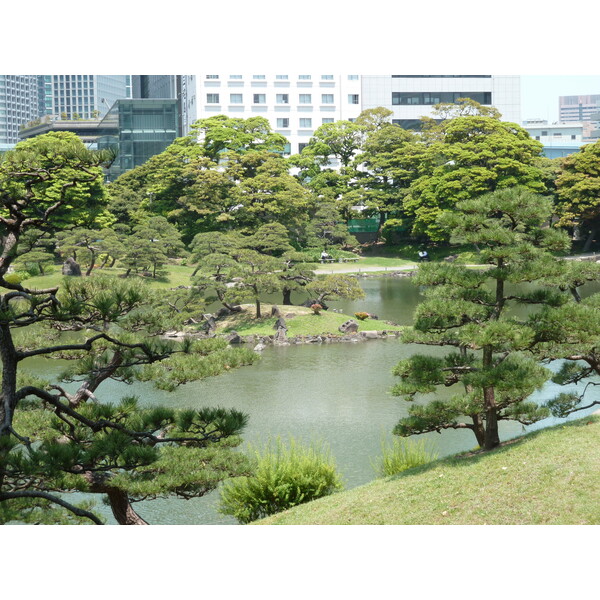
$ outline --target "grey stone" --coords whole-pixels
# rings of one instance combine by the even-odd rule
[[[243,343],[243,339],[241,337],[236,331],[232,331],[226,338],[229,344],[239,344]]]
[[[357,322],[353,319],[349,319],[349,320],[345,322],[339,327],[339,331],[343,333],[355,333],[357,332],[359,327]]]
[[[287,326],[285,320],[280,315],[273,327],[276,330],[282,329],[287,330]]]
[[[82,275],[80,266],[72,257],[68,257],[65,261],[62,268],[62,274],[66,276],[80,276]]]

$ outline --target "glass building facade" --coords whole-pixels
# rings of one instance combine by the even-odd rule
[[[162,152],[176,139],[178,130],[178,108],[176,99],[123,99],[115,103],[100,124],[97,145],[98,149],[113,148],[117,150],[118,156],[108,171],[107,178],[112,181],[125,172],[143,164],[151,157]]]

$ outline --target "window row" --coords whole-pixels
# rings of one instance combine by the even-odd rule
[[[220,93],[207,93],[206,98],[207,104],[220,104]],[[243,94],[236,93],[229,95],[229,104],[243,104]],[[252,104],[266,104],[266,94],[252,94]],[[290,94],[276,94],[276,104],[290,104]],[[298,99],[298,104],[312,104],[312,94],[299,94]],[[321,94],[320,104],[334,104],[334,94]],[[359,104],[359,94],[348,94],[348,104]]]
[[[216,74],[209,74],[204,77],[208,80],[217,80],[221,77]],[[331,74],[327,75],[321,75],[320,78],[322,80],[334,80],[334,75]],[[243,76],[239,74],[235,75],[230,75],[227,77],[231,80],[236,80],[243,79]],[[309,75],[298,75],[298,80],[311,80],[313,76]],[[277,80],[289,80],[289,75],[276,75],[275,78]],[[254,80],[265,80],[267,76],[263,75],[253,75],[252,78]],[[349,80],[358,80],[360,76],[356,75],[348,75],[347,78]]]
[[[290,118],[276,118],[276,127],[279,129],[286,129],[290,128]],[[313,128],[313,118],[299,118],[299,128]],[[321,124],[332,123],[334,122],[334,118],[321,118]]]
[[[392,105],[433,105],[441,103],[454,103],[460,98],[468,98],[484,105],[491,105],[492,101],[492,96],[491,92],[392,92]]]

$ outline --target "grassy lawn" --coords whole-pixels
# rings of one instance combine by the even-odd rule
[[[323,311],[316,316],[310,308],[295,306],[284,306],[278,305],[288,328],[287,337],[318,335],[329,333],[340,335],[339,326],[353,316],[336,313],[329,311]],[[273,327],[277,319],[269,316],[272,305],[262,303],[261,308],[262,318],[257,320],[254,305],[244,305],[244,312],[232,315],[226,319],[217,321],[217,333],[226,333],[234,330],[242,336],[251,335],[263,336],[272,335],[276,332]],[[380,320],[367,319],[359,322],[359,331],[379,331],[386,330],[393,331],[404,330],[402,326],[392,325]]]
[[[260,521],[255,524],[406,524],[452,525],[513,524],[600,524],[600,416],[591,416],[562,425],[532,433],[506,444],[492,452],[449,457],[406,471],[398,476],[377,480],[364,486],[314,501]]]
[[[194,266],[172,265],[168,265],[165,270],[167,271],[166,276],[155,278],[138,276],[134,274],[130,275],[131,279],[137,277],[147,283],[151,288],[164,289],[172,288],[182,285],[190,285],[190,277],[194,269]],[[60,266],[56,266],[54,272],[49,275],[32,277],[26,280],[26,285],[38,289],[57,286],[61,283],[63,277]],[[92,272],[92,276],[103,274],[120,276],[124,274],[126,270],[119,268],[106,268],[104,269],[96,269]]]

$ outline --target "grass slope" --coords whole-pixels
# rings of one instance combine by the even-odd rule
[[[591,416],[562,425],[532,433],[505,444],[493,452],[448,457],[390,478],[380,479],[361,487],[314,501],[260,521],[254,524],[400,524],[409,525],[556,524],[600,524],[600,416]]]
[[[304,336],[310,336],[331,333],[339,336],[343,335],[339,330],[339,326],[350,318],[357,320],[353,316],[327,311],[323,311],[316,316],[310,308],[298,306],[286,306],[278,305],[288,329],[287,337]],[[241,335],[251,335],[266,336],[275,334],[274,325],[277,319],[269,316],[273,305],[261,303],[261,314],[268,315],[256,320],[254,305],[243,305],[244,312],[234,314],[223,320],[217,321],[217,333],[227,333],[234,330]],[[390,324],[384,321],[369,318],[358,322],[360,331],[396,331],[405,329],[405,327]]]

